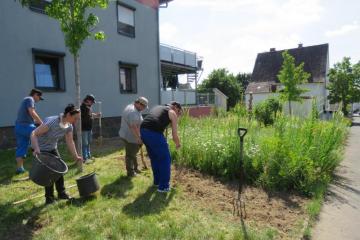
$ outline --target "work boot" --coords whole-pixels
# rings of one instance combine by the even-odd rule
[[[61,193],[58,194],[58,199],[61,199],[68,200],[72,198],[65,192]]]
[[[131,178],[137,176],[137,173],[135,172],[128,172],[127,175],[127,177]]]
[[[50,197],[46,197],[46,199],[45,204],[48,205],[53,204],[55,202],[55,198],[52,196]]]

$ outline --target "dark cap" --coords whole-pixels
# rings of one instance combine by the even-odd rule
[[[44,100],[44,98],[42,96],[42,91],[38,89],[34,88],[33,88],[30,93],[29,95],[32,96],[36,94],[39,96],[40,100]]]
[[[87,97],[84,98],[84,101],[89,100],[93,102],[94,104],[95,102],[95,98],[93,94],[89,94],[85,96]]]

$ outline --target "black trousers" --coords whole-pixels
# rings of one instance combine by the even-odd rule
[[[59,194],[65,193],[64,178],[62,175],[55,183],[55,186],[58,193]],[[50,186],[45,187],[45,197],[48,198],[54,198],[54,184],[53,184]],[[51,151],[42,151],[45,152],[50,153],[55,155],[59,157],[60,157],[59,153],[57,149],[55,149]]]

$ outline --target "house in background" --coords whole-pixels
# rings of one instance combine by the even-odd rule
[[[167,6],[169,0],[120,0],[110,1],[107,10],[97,9],[93,10],[100,20],[98,29],[104,31],[108,38],[103,42],[89,40],[85,42],[81,50],[80,59],[81,92],[83,97],[89,93],[95,94],[97,100],[102,101],[103,123],[103,131],[104,137],[116,136],[120,125],[120,115],[124,107],[139,96],[146,96],[150,102],[150,107],[160,103],[160,75],[159,8]],[[29,92],[34,87],[42,89],[46,100],[37,104],[37,110],[42,118],[62,112],[66,104],[75,102],[75,88],[73,59],[70,53],[65,47],[63,34],[57,21],[47,16],[44,10],[49,0],[34,1],[30,7],[22,7],[18,1],[7,1],[0,1],[0,21],[1,33],[0,42],[2,57],[0,61],[0,80],[2,92],[0,96],[0,148],[13,146],[14,142],[13,128],[20,102]]]
[[[304,70],[311,74],[308,83],[301,84],[301,87],[309,90],[302,95],[303,101],[302,103],[293,103],[293,114],[300,116],[307,116],[311,111],[313,99],[316,99],[318,111],[321,113],[331,110],[327,99],[328,93],[326,87],[328,84],[329,58],[329,44],[324,44],[304,47],[301,43],[297,48],[289,49],[287,50],[295,59],[296,66],[304,62]],[[253,106],[271,96],[278,96],[278,93],[282,88],[277,76],[282,66],[283,61],[282,54],[284,50],[277,51],[275,48],[271,48],[269,52],[259,53],[257,56],[252,75],[251,81],[246,90],[246,103],[249,107],[250,95],[252,95],[252,102]],[[286,104],[284,104],[284,113],[288,112],[288,108]]]

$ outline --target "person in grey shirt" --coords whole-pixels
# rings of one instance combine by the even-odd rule
[[[34,130],[31,135],[31,143],[34,150],[34,155],[40,154],[41,152],[45,152],[53,154],[60,157],[58,150],[58,143],[59,139],[65,136],[67,146],[73,157],[78,163],[81,166],[83,159],[82,157],[78,155],[73,138],[73,125],[80,117],[80,110],[75,108],[74,104],[69,104],[65,109],[63,114],[61,114],[58,116],[52,116],[45,119],[44,123]],[[70,199],[69,195],[65,192],[64,179],[62,175],[55,183],[56,189],[58,193],[58,199]],[[50,204],[54,202],[54,186],[52,185],[45,188],[45,192],[46,204]]]
[[[144,97],[140,97],[135,100],[135,102],[126,106],[122,114],[121,123],[121,127],[119,133],[120,138],[125,146],[126,153],[125,158],[127,174],[128,177],[132,177],[141,172],[138,168],[137,158],[136,156],[142,144],[142,141],[140,135],[140,126],[143,119],[141,113],[144,110],[148,107],[148,100]]]

